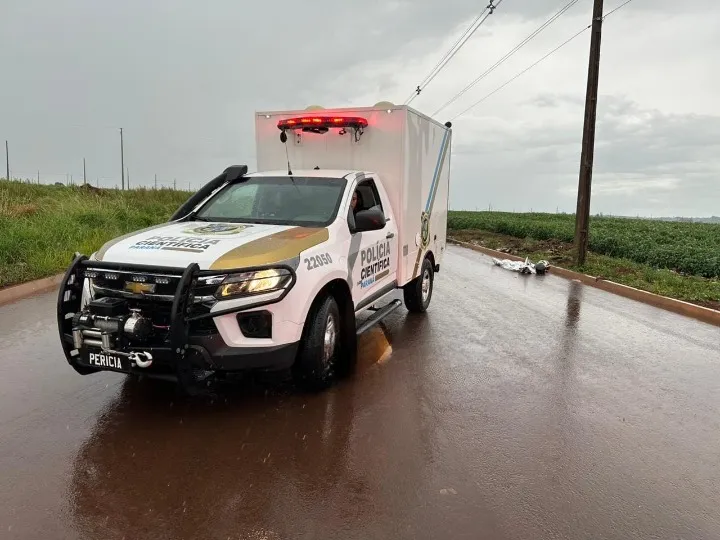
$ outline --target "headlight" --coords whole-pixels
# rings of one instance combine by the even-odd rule
[[[270,292],[286,288],[290,283],[292,279],[291,272],[286,269],[269,269],[252,272],[247,272],[236,274],[232,274],[226,277],[215,293],[215,297],[219,299],[226,299],[241,296],[249,296],[254,294]]]

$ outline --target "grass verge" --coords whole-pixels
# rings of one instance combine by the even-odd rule
[[[659,269],[623,258],[617,258],[590,252],[583,267],[577,267],[573,262],[573,244],[556,240],[540,240],[529,238],[522,239],[511,236],[475,229],[448,230],[448,236],[460,241],[471,243],[515,255],[529,258],[534,262],[544,259],[553,265],[577,271],[657,294],[720,310],[720,280],[684,275],[672,270]]]
[[[61,273],[67,268],[75,250],[89,255],[107,241],[128,232],[166,221],[189,196],[188,192],[169,190],[102,190],[80,186],[35,185],[18,182],[0,181],[0,288]]]
[[[652,267],[673,270],[683,274],[712,278],[720,278],[720,224],[700,223],[592,216],[590,222],[589,249],[595,253],[632,261]],[[521,238],[532,238],[538,240],[556,240],[573,243],[575,231],[575,214],[524,213],[451,211],[448,215],[448,230],[476,229]]]

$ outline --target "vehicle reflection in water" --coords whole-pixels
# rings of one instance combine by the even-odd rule
[[[558,371],[565,382],[572,373],[574,368],[572,361],[576,354],[576,350],[579,344],[578,333],[578,327],[580,320],[583,297],[583,285],[576,281],[571,281],[569,284],[566,306],[565,318],[562,330],[560,334],[560,344],[558,352],[556,356]]]
[[[582,407],[582,397],[579,387],[578,370],[582,371],[583,367],[575,365],[579,357],[581,316],[584,285],[576,281],[570,281],[568,285],[564,319],[558,319],[559,330],[557,340],[548,357],[550,369],[548,373],[548,384],[541,400],[536,419],[538,427],[538,434],[542,433],[538,440],[543,441],[532,458],[542,460],[545,465],[540,475],[549,486],[559,486],[571,484],[580,474],[583,456],[587,454],[585,446],[586,429],[578,415]],[[573,515],[581,510],[577,500],[567,500],[560,507],[556,501],[547,501],[548,508],[552,507]]]
[[[385,333],[386,327],[382,321],[379,324],[369,329],[362,335],[358,341],[358,365],[360,369],[367,368],[375,364],[383,364],[388,361],[392,353],[392,348]]]
[[[220,389],[219,397],[178,401],[171,386],[156,382],[125,380],[118,395],[98,418],[95,428],[76,456],[70,488],[71,512],[83,537],[103,539],[141,538],[168,539],[195,538],[275,538],[292,536],[297,522],[307,523],[310,511],[318,513],[317,521],[332,513],[322,504],[347,506],[350,499],[361,501],[369,497],[364,474],[355,472],[349,460],[352,452],[359,452],[355,429],[357,379],[388,357],[392,349],[381,327],[375,327],[360,337],[357,376],[339,382],[334,388],[320,394],[304,394],[284,382],[248,380]],[[338,515],[343,527],[361,528],[362,513]]]

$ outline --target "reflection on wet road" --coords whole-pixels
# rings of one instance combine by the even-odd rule
[[[548,538],[720,538],[720,334],[716,328],[552,276],[520,276],[495,267],[479,253],[450,247],[427,316],[414,316],[401,309],[361,338],[358,372],[323,394],[304,395],[281,381],[248,380],[223,389],[215,399],[178,400],[165,384],[132,381],[114,373],[79,377],[62,360],[53,319],[54,296],[45,295],[0,309],[0,538],[122,539],[437,538],[543,539]]]

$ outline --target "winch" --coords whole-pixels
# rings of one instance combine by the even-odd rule
[[[129,308],[126,300],[112,297],[104,297],[92,300],[82,312],[76,314],[73,318],[72,334],[75,347],[79,349],[84,346],[98,347],[105,351],[131,358],[140,367],[148,367],[152,361],[150,353],[140,352],[124,353],[114,349],[122,349],[129,344],[137,345],[147,342],[154,332],[152,321],[148,318],[142,315],[140,310]]]

